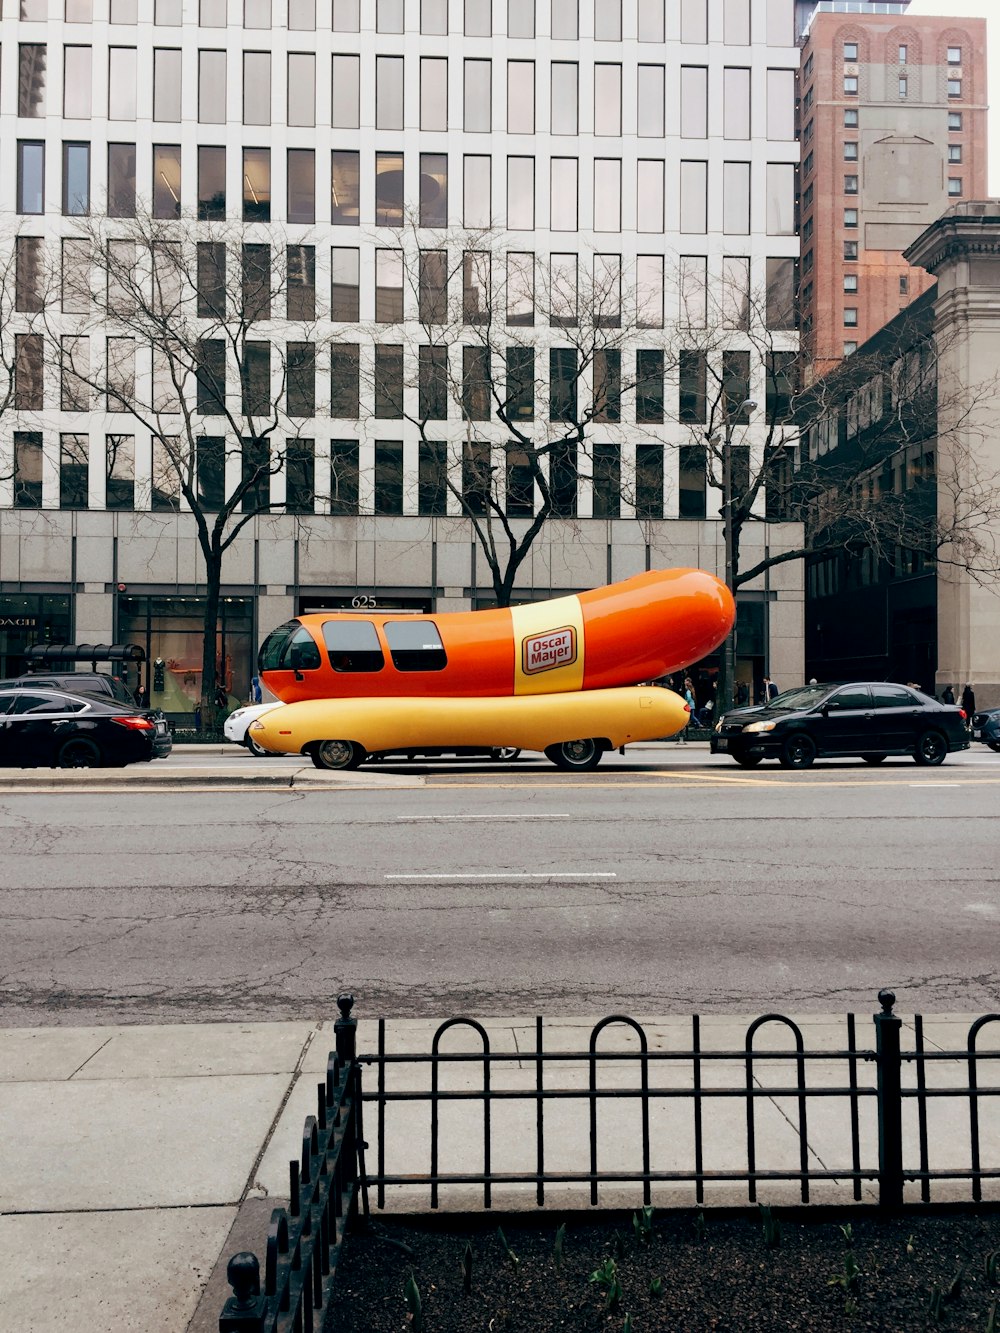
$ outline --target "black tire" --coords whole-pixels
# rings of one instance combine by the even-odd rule
[[[948,751],[948,746],[944,736],[940,732],[933,730],[928,730],[918,738],[913,756],[916,763],[921,766],[937,766],[943,763]]]
[[[490,750],[490,758],[495,761],[506,762],[512,762],[518,758],[521,752],[519,748],[513,747],[495,747]]]
[[[762,762],[763,756],[754,754],[733,754],[732,757],[738,765],[744,768],[754,768]]]
[[[863,762],[872,765],[879,765],[887,758],[887,754],[871,754],[862,756]]]
[[[802,769],[812,766],[817,754],[817,747],[810,737],[804,732],[792,733],[784,743],[778,760],[783,768]]]
[[[1000,753],[1000,741],[991,741],[986,742],[989,749],[994,752]]]
[[[245,741],[246,748],[251,755],[257,758],[270,757],[272,752],[267,750],[262,747],[248,734]]]
[[[318,768],[328,770],[345,770],[356,769],[363,761],[366,755],[364,748],[355,742],[343,740],[324,740],[314,744],[311,750],[312,763]]]
[[[60,768],[88,768],[101,767],[102,757],[99,746],[92,740],[86,737],[75,737],[66,741],[60,748],[57,758],[57,763]]]
[[[601,745],[594,739],[581,739],[559,743],[546,748],[545,755],[556,767],[564,770],[585,771],[594,769],[599,764],[603,751]]]

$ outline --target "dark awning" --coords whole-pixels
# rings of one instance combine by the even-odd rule
[[[142,646],[135,644],[80,644],[50,643],[33,645],[27,649],[26,656],[29,670],[39,670],[50,669],[59,663],[70,663],[89,662],[96,668],[97,662],[141,662],[145,660],[145,652]]]

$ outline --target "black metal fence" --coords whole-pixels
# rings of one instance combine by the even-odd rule
[[[801,1027],[781,1014],[766,1014],[748,1024],[741,1047],[716,1049],[704,1043],[700,1016],[692,1016],[689,1046],[655,1050],[643,1025],[624,1015],[609,1016],[592,1027],[586,1051],[546,1050],[544,1020],[535,1018],[533,1050],[494,1050],[482,1023],[455,1017],[436,1028],[429,1051],[389,1052],[386,1021],[380,1019],[376,1052],[358,1055],[352,996],[337,997],[341,1012],[325,1085],[319,1085],[319,1114],[306,1120],[301,1161],[291,1162],[291,1207],[273,1212],[268,1242],[264,1292],[259,1291],[259,1263],[252,1254],[236,1255],[229,1265],[234,1292],[220,1319],[220,1333],[308,1332],[333,1279],[343,1230],[359,1204],[368,1212],[370,1186],[380,1209],[393,1189],[412,1207],[414,1189],[435,1209],[445,1188],[474,1187],[484,1210],[502,1186],[529,1192],[540,1209],[554,1186],[565,1187],[597,1206],[603,1187],[633,1187],[650,1204],[654,1186],[686,1188],[701,1205],[716,1187],[741,1188],[753,1204],[762,1185],[783,1182],[806,1204],[820,1182],[844,1182],[859,1203],[867,1181],[871,1200],[888,1212],[903,1206],[906,1182],[918,1183],[920,1201],[930,1202],[934,1182],[967,1182],[972,1201],[982,1200],[984,1182],[1000,1179],[1000,1132],[982,1110],[1000,1090],[981,1074],[1000,1050],[980,1049],[980,1035],[1000,1014],[986,1014],[970,1024],[962,1049],[944,1049],[928,1041],[921,1015],[912,1020],[912,1040],[905,1049],[893,992],[882,990],[870,1047],[858,1044],[855,1016],[844,1016],[845,1045],[838,1049],[807,1049]],[[722,1169],[712,1165],[706,1138],[723,1104],[735,1104],[745,1143],[745,1161]],[[762,1145],[757,1106],[766,1099],[779,1106],[794,1143],[794,1164],[769,1165],[770,1146]],[[567,1143],[559,1119],[569,1105],[583,1110],[585,1163],[552,1167],[553,1148],[564,1157]],[[830,1164],[810,1147],[810,1124],[822,1109],[836,1120],[845,1160]],[[628,1106],[637,1107],[634,1164],[626,1166],[606,1161],[630,1131]],[[948,1098],[947,1142],[934,1142],[934,1156],[948,1159],[932,1168],[933,1106]],[[677,1142],[687,1134],[691,1158],[682,1166],[661,1166],[665,1136]],[[361,1108],[374,1114],[375,1169],[367,1171]],[[475,1050],[443,1050],[442,1038],[458,1029],[475,1039]],[[613,1028],[633,1034],[630,1049],[601,1048],[601,1037]],[[498,1169],[497,1159],[511,1156],[511,1138],[520,1157],[531,1161],[521,1169]],[[448,1169],[474,1142],[480,1160],[474,1168]],[[635,1072],[609,1086],[606,1074],[613,1064]],[[776,1027],[788,1037],[784,1047],[760,1044]],[[476,1086],[447,1086],[466,1072],[476,1073]],[[958,1132],[957,1104],[967,1111],[967,1134]],[[782,1071],[780,1083],[761,1079],[768,1065]],[[452,1107],[461,1107],[461,1128],[446,1123]],[[995,1126],[984,1147],[983,1119]],[[719,1068],[734,1075],[720,1081]]]

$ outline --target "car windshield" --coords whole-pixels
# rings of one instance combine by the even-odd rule
[[[803,687],[783,692],[769,700],[765,707],[769,709],[802,710],[812,708],[831,692],[829,686],[816,685]]]

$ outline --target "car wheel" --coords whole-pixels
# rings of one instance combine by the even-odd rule
[[[257,758],[268,757],[273,753],[262,747],[248,734],[245,740],[246,747],[250,754]]]
[[[490,756],[494,761],[511,762],[518,758],[521,749],[514,747],[493,747],[490,752]]]
[[[343,740],[324,740],[316,744],[312,751],[312,761],[317,768],[332,770],[345,770],[357,768],[364,759],[366,753],[363,747],[354,742]]]
[[[863,755],[862,758],[865,763],[872,765],[877,765],[883,763],[887,756],[886,754],[870,754],[868,755]]]
[[[986,742],[987,746],[992,751],[1000,753],[1000,741],[991,741]]]
[[[750,754],[736,755],[732,756],[738,765],[744,768],[754,768],[762,762],[763,755]]]
[[[942,764],[948,752],[948,748],[945,738],[938,731],[927,731],[919,737],[914,753],[915,762],[922,766],[936,766]]]
[[[603,751],[595,739],[581,739],[564,742],[548,747],[545,751],[545,755],[555,766],[565,770],[573,770],[584,771],[593,769],[599,764]]]
[[[59,750],[57,762],[60,768],[99,767],[102,760],[101,751],[95,742],[85,737],[76,737],[65,742]]]
[[[811,766],[816,757],[817,751],[816,745],[805,732],[792,734],[784,743],[779,759],[781,766],[787,768],[799,769]]]

